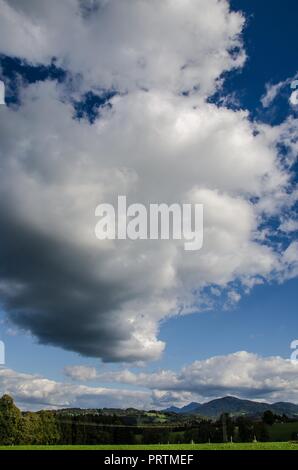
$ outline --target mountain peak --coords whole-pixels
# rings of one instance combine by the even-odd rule
[[[164,411],[170,411],[182,414],[199,414],[199,415],[211,418],[218,418],[223,413],[228,413],[235,416],[248,415],[254,416],[257,415],[261,415],[268,410],[280,415],[285,414],[291,417],[298,417],[298,405],[293,403],[281,402],[271,404],[263,402],[257,402],[245,399],[241,399],[233,396],[226,396],[221,398],[217,398],[202,404],[193,402],[181,408],[171,407]]]

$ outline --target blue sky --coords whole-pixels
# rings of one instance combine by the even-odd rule
[[[235,8],[243,10],[248,18],[247,26],[244,32],[244,38],[249,58],[246,66],[241,73],[234,77],[230,84],[232,88],[236,87],[242,94],[242,104],[253,113],[260,109],[260,98],[264,92],[264,84],[269,83],[277,83],[295,75],[297,72],[297,67],[296,63],[297,51],[296,47],[297,41],[296,23],[295,18],[297,14],[297,4],[291,0],[286,0],[284,3],[277,0],[270,1],[270,9],[267,3],[254,0],[248,2],[244,2],[240,0],[232,0],[231,5]],[[284,108],[279,107],[276,111],[276,120],[284,116]],[[284,106],[288,103],[285,100]]]
[[[47,333],[30,334],[24,330],[40,331],[36,325],[24,322],[12,311],[15,321],[9,324],[4,306],[0,328],[0,337],[6,344],[6,368],[28,374],[37,374],[53,381],[74,383],[71,374],[65,377],[63,367],[79,365],[98,369],[98,379],[82,381],[91,388],[107,384],[116,389],[148,390],[148,386],[143,386],[142,378],[133,382],[116,380],[102,374],[129,369],[137,375],[142,372],[150,375],[156,371],[167,370],[178,374],[181,369],[197,361],[203,361],[216,356],[229,356],[241,351],[263,358],[280,356],[286,361],[291,355],[290,343],[298,337],[297,310],[297,298],[298,282],[297,277],[291,276],[281,282],[282,277],[260,274],[264,283],[254,286],[247,294],[240,286],[241,298],[238,302],[226,304],[227,291],[223,289],[216,301],[209,309],[182,315],[165,317],[159,322],[158,339],[166,343],[165,351],[156,360],[150,360],[140,367],[134,361],[120,360],[109,363],[102,363],[99,357],[87,357],[63,347],[46,344]],[[249,111],[250,119],[273,126],[280,125],[290,116],[297,119],[297,111],[289,103],[291,89],[287,82],[267,109],[262,106],[261,100],[266,91],[266,86],[285,82],[297,74],[297,24],[298,4],[293,0],[274,0],[270,2],[231,0],[231,7],[236,11],[242,11],[246,19],[242,37],[247,60],[243,67],[224,72],[225,81],[222,87],[214,93],[209,93],[209,101],[220,107],[221,99],[233,93],[233,99],[226,104],[232,110],[244,109]],[[2,49],[0,64],[0,77],[7,85],[7,103],[16,114],[22,109],[22,95],[29,86],[50,80],[59,83],[61,101],[72,107],[73,119],[91,128],[115,103],[111,101],[124,93],[122,89],[99,82],[96,87],[92,82],[93,77],[85,81],[83,75],[65,67],[59,58],[52,60],[52,64],[35,62],[30,55],[15,57]],[[156,406],[172,403],[181,404],[191,399],[203,400],[212,397],[211,393],[204,396],[200,388],[192,396],[187,386],[178,400],[174,387],[169,386],[169,403],[165,402],[167,390],[162,390],[163,395],[154,398]],[[276,387],[261,396],[257,386],[248,396],[273,400],[279,398],[294,399],[287,389],[284,393]],[[270,234],[275,243],[287,246],[297,238],[297,231],[284,234],[277,232]],[[247,397],[247,390],[236,387],[225,391]],[[296,203],[284,210],[288,217],[295,219]],[[278,226],[275,218],[265,220],[272,232]],[[228,288],[238,292],[238,280],[234,278]],[[292,165],[292,188],[297,180],[296,167]],[[24,407],[28,407],[27,399],[20,395],[19,401]],[[274,375],[274,359],[269,373]],[[103,404],[110,405],[109,400],[104,398]],[[48,343],[54,344],[49,335]],[[125,397],[120,405],[125,406]],[[59,332],[59,320],[56,327]],[[248,356],[248,360],[256,360]]]

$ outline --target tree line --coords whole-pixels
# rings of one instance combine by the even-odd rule
[[[92,414],[80,414],[55,411],[21,412],[9,395],[4,395],[0,400],[0,445],[41,445],[62,444],[66,445],[103,444],[144,444],[225,442],[230,441],[238,442],[269,441],[268,427],[281,417],[274,416],[270,411],[265,412],[261,420],[253,420],[246,417],[231,418],[228,414],[224,414],[216,421],[200,419],[196,417],[190,418],[184,422],[173,422],[173,416],[169,416],[171,425],[156,425],[132,424],[128,425],[129,417],[125,416]]]

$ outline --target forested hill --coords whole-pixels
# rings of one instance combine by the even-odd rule
[[[196,414],[207,417],[214,418],[218,417],[223,413],[228,413],[232,415],[244,415],[251,416],[260,415],[268,410],[275,414],[281,415],[285,414],[289,417],[298,417],[298,405],[296,404],[285,402],[280,402],[272,404],[240,399],[228,396],[223,398],[213,400],[203,404],[193,402],[181,408],[173,407],[168,408],[164,411],[177,413],[178,414]]]

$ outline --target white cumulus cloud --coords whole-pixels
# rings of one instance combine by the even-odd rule
[[[295,203],[297,196],[291,185],[291,169],[297,146],[297,122],[293,119],[274,127],[251,122],[247,111],[237,111],[209,103],[206,99],[219,88],[223,72],[243,64],[244,54],[240,36],[244,22],[242,15],[230,11],[228,1],[202,0],[137,0],[80,2],[69,0],[64,2],[1,0],[0,51],[35,63],[49,63],[52,57],[73,76],[80,74],[82,89],[114,89],[119,92],[101,112],[94,124],[74,118],[74,110],[63,85],[48,81],[21,87],[20,106],[0,108],[0,212],[1,234],[0,259],[0,293],[3,306],[12,322],[29,331],[42,342],[108,361],[145,361],[159,358],[166,345],[158,337],[160,321],[175,315],[198,311],[205,286],[230,290],[229,299],[235,303],[242,295],[232,285],[235,281],[246,288],[267,279],[292,275],[297,252],[291,244],[284,252],[264,236],[268,216],[279,217]],[[119,194],[127,195],[129,202],[202,203],[205,210],[203,250],[185,253],[182,241],[98,241],[94,234],[96,206],[102,202],[115,203]],[[288,159],[280,154],[280,142],[288,147]]]

